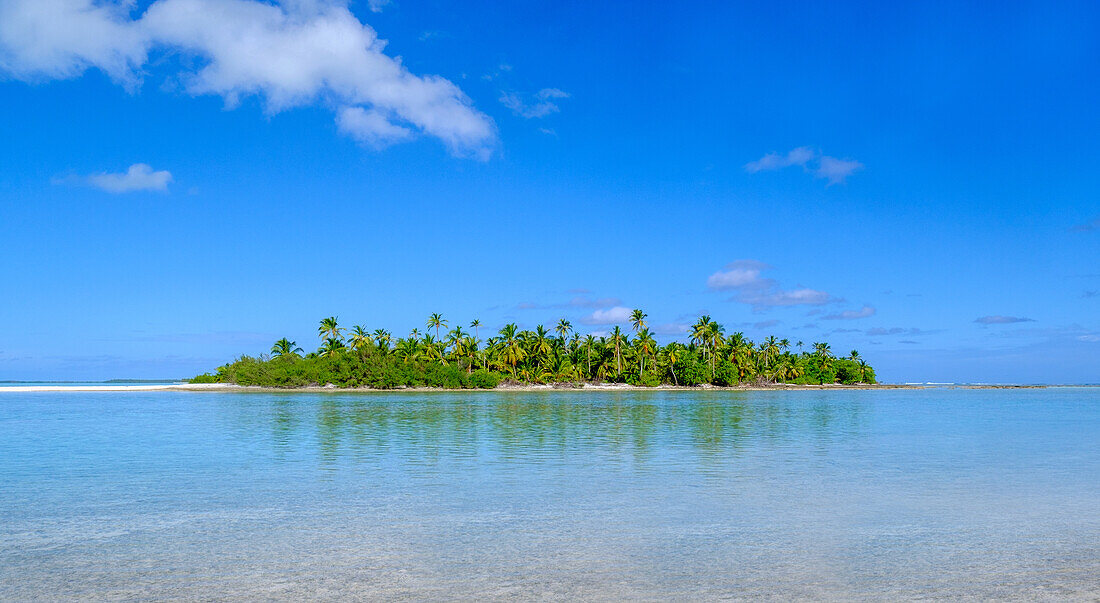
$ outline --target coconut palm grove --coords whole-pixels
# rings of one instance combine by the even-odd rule
[[[737,332],[727,334],[723,326],[704,314],[689,328],[689,343],[672,342],[661,346],[647,325],[647,314],[638,308],[631,314],[629,331],[616,326],[604,335],[579,335],[569,320],[561,319],[551,330],[540,324],[533,330],[521,330],[511,322],[483,341],[480,320],[471,321],[466,330],[435,312],[426,320],[424,333],[415,327],[406,337],[394,338],[389,331],[356,325],[344,329],[335,316],[322,319],[318,327],[319,349],[306,354],[297,342],[284,338],[274,342],[269,354],[243,357],[192,379],[192,383],[226,383],[246,386],[293,387],[334,385],[338,387],[388,389],[408,387],[491,388],[504,384],[541,384],[624,383],[637,386],[723,386],[785,384],[875,384],[875,370],[853,349],[847,356],[837,357],[826,342],[815,342],[810,345],[770,336],[756,343]]]

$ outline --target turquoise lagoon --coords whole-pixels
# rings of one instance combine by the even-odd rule
[[[1085,387],[1017,390],[930,389],[877,391],[336,393],[88,392],[0,393],[0,599],[132,598],[703,599],[748,597],[888,600],[922,598],[1094,599],[1100,595],[1100,390]]]

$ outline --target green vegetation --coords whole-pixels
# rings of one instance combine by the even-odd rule
[[[726,335],[723,326],[703,315],[689,330],[689,342],[659,345],[647,326],[645,313],[634,309],[630,319],[633,337],[616,325],[606,337],[580,336],[564,318],[551,332],[539,324],[533,331],[520,331],[515,324],[507,324],[494,336],[482,341],[478,335],[480,320],[471,321],[472,335],[458,326],[443,334],[449,323],[439,314],[432,314],[426,323],[429,332],[422,335],[416,328],[406,337],[394,340],[387,331],[355,325],[349,330],[340,327],[336,317],[324,318],[317,329],[321,344],[317,351],[303,355],[303,349],[285,337],[274,343],[269,355],[242,358],[218,368],[216,375],[204,374],[192,379],[191,383],[224,383],[278,387],[295,387],[332,384],[338,387],[366,387],[384,389],[407,387],[494,388],[502,381],[520,383],[577,383],[595,381],[650,386],[665,384],[690,386],[786,383],[796,384],[875,383],[875,371],[854,351],[842,359],[833,355],[828,343],[814,343],[811,351],[803,351],[799,340],[796,353],[788,340],[769,337],[757,345],[739,332]]]

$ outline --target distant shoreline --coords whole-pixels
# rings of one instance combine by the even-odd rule
[[[36,385],[0,387],[0,392],[23,393],[46,392],[102,392],[107,393],[168,391],[246,393],[421,393],[444,392],[458,393],[479,392],[561,392],[616,391],[642,392],[647,391],[724,391],[733,392],[756,391],[831,391],[953,389],[1038,389],[1064,387],[1099,387],[1094,385],[1030,385],[996,384],[969,385],[959,384],[880,384],[846,385],[836,384],[814,385],[778,384],[763,386],[677,386],[665,385],[647,387],[616,383],[555,384],[551,385],[502,385],[488,389],[461,389],[426,387],[414,387],[387,389],[361,388],[340,388],[333,386],[312,386],[284,388],[227,384],[182,384],[134,385],[99,384],[93,385]]]

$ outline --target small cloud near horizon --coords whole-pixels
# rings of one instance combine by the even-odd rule
[[[592,313],[580,319],[580,322],[587,325],[605,325],[624,324],[629,322],[632,310],[624,306],[616,306],[605,309],[597,309]]]
[[[987,325],[998,324],[1010,324],[1028,322],[1035,322],[1035,320],[1030,318],[998,315],[981,316],[973,321],[976,323]]]
[[[68,177],[53,180],[55,184],[73,182],[86,185],[107,192],[115,194],[142,191],[167,192],[168,186],[173,180],[172,174],[166,170],[154,170],[149,164],[137,163],[130,166],[126,172],[118,173],[111,173],[105,172],[82,177]]]
[[[754,260],[739,260],[726,265],[723,269],[709,275],[706,285],[709,289],[715,291],[734,291],[735,295],[729,300],[751,305],[757,311],[779,306],[814,305],[823,305],[840,300],[823,291],[803,287],[789,290],[783,289],[776,280],[761,276],[762,271],[773,268],[767,264]]]
[[[851,310],[824,316],[823,319],[828,320],[852,320],[870,317],[876,314],[877,310],[869,305],[865,305],[859,310]]]
[[[847,177],[864,168],[864,164],[858,161],[849,159],[843,159],[821,154],[810,147],[804,146],[793,149],[785,154],[774,152],[767,153],[759,159],[745,164],[744,168],[748,173],[753,174],[763,171],[774,171],[794,166],[799,166],[816,177],[828,180],[827,186],[844,183]]]

